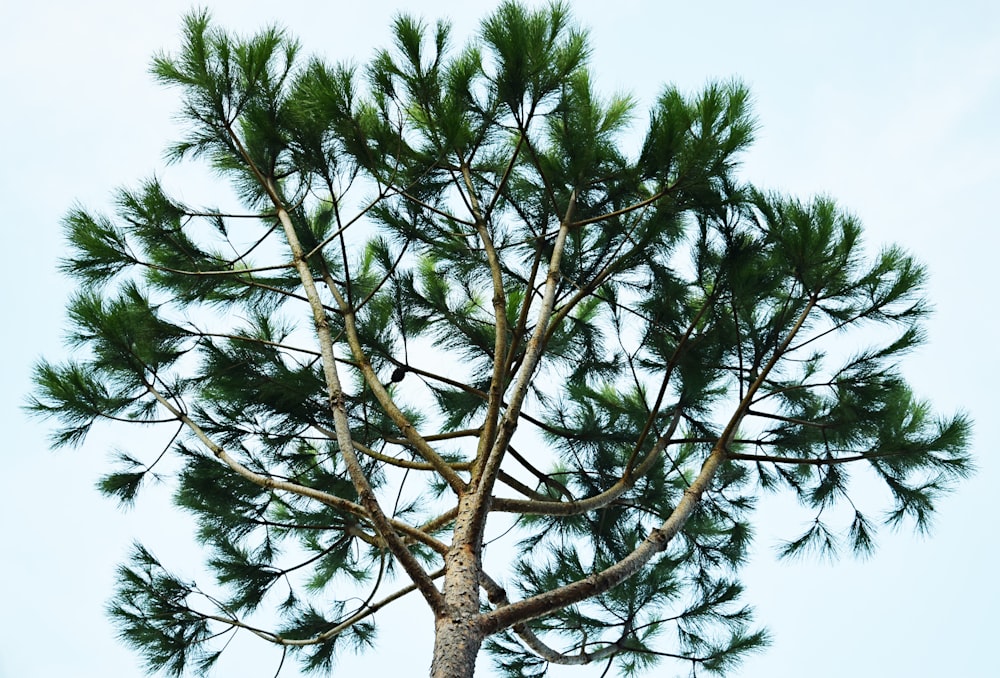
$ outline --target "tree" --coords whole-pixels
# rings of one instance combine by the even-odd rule
[[[363,69],[302,58],[296,42],[276,28],[242,39],[212,26],[204,12],[186,18],[182,50],[154,58],[153,75],[180,90],[187,135],[170,149],[172,159],[203,158],[234,187],[243,207],[230,211],[181,205],[155,178],[118,194],[116,218],[74,209],[65,220],[72,253],[63,266],[82,286],[69,308],[74,360],[38,365],[34,411],[60,419],[56,445],[79,445],[97,420],[169,429],[164,447],[125,452],[100,489],[128,505],[154,473],[173,477],[177,505],[195,515],[215,584],[196,584],[178,577],[141,545],[122,569],[110,613],[152,669],[203,670],[217,660],[226,636],[244,630],[298,655],[307,669],[327,669],[344,646],[366,647],[374,641],[372,615],[406,594],[421,595],[435,615],[434,676],[470,676],[483,645],[509,675],[541,675],[549,663],[613,662],[627,675],[667,656],[719,674],[767,641],[739,600],[738,569],[748,550],[755,499],[766,491],[790,490],[815,517],[809,531],[785,544],[783,554],[832,553],[841,541],[862,555],[872,550],[877,523],[851,486],[850,469],[882,482],[891,503],[881,522],[926,528],[939,493],[970,471],[966,417],[940,418],[912,394],[898,370],[898,359],[921,341],[923,269],[896,246],[867,257],[858,221],[825,198],[804,202],[749,187],[734,172],[755,125],[741,84],[720,82],[691,97],[667,87],[652,107],[644,135],[629,135],[636,105],[628,96],[602,98],[591,86],[586,38],[559,3],[537,11],[506,2],[483,22],[481,33],[464,48],[452,48],[448,26],[398,17],[394,44]]]

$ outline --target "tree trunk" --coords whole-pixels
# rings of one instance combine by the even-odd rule
[[[482,632],[478,629],[474,618],[458,618],[442,617],[435,621],[435,639],[433,659],[430,674],[432,678],[473,678],[477,656],[483,641]]]
[[[445,571],[443,587],[444,608],[435,619],[435,641],[431,674],[432,678],[473,678],[477,656],[485,635],[480,624],[480,580],[481,566],[479,545],[482,540],[479,524],[473,518],[476,513],[478,495],[469,493],[460,497],[452,545],[445,557]]]

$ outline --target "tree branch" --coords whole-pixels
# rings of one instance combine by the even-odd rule
[[[484,634],[490,634],[595,596],[607,591],[634,575],[658,553],[662,552],[691,516],[718,469],[727,458],[727,448],[755,393],[802,326],[817,301],[812,297],[795,324],[746,393],[700,470],[699,474],[684,492],[677,506],[660,527],[652,530],[643,542],[628,555],[599,573],[484,614],[479,619],[479,627]]]

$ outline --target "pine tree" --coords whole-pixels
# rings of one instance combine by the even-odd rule
[[[63,265],[80,289],[69,305],[73,360],[38,364],[32,410],[60,421],[56,445],[80,445],[95,422],[173,429],[168,449],[129,450],[99,487],[127,506],[154,473],[172,477],[177,506],[195,517],[214,584],[186,582],[141,545],[121,569],[110,610],[124,640],[140,652],[151,670],[202,672],[217,660],[230,633],[249,632],[297,656],[306,669],[324,673],[343,649],[363,650],[375,642],[373,615],[407,594],[421,596],[435,616],[434,677],[471,676],[483,648],[509,676],[543,675],[549,664],[613,663],[617,675],[632,675],[667,657],[698,673],[722,673],[768,641],[740,600],[739,568],[751,543],[754,502],[766,492],[791,491],[816,520],[781,553],[871,552],[878,524],[928,526],[937,496],[970,471],[966,417],[938,418],[899,375],[898,359],[922,340],[924,269],[897,246],[866,254],[858,220],[824,197],[805,202],[755,189],[734,174],[755,130],[747,90],[738,82],[714,83],[692,96],[667,86],[653,105],[643,134],[634,131],[636,103],[628,96],[602,97],[592,86],[587,38],[559,2],[537,11],[509,1],[492,13],[465,47],[454,47],[449,25],[399,16],[392,45],[362,69],[303,57],[296,42],[277,27],[243,38],[213,26],[204,11],[186,17],[181,51],[154,57],[153,76],[179,91],[186,136],[169,149],[171,160],[203,159],[234,187],[242,206],[238,213],[181,204],[155,178],[119,192],[113,218],[75,208],[64,221],[72,252]],[[891,503],[879,518],[852,495],[853,470],[884,485]]]

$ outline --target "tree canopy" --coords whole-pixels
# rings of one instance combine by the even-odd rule
[[[377,641],[374,617],[404,595],[422,596],[435,616],[434,676],[471,676],[482,648],[510,676],[542,675],[550,664],[610,663],[624,676],[670,658],[698,673],[723,673],[768,640],[740,599],[739,569],[751,546],[755,502],[766,492],[791,492],[813,519],[804,535],[791,535],[780,554],[872,552],[878,525],[928,527],[938,496],[971,471],[966,416],[941,417],[911,392],[899,369],[900,358],[923,340],[925,270],[898,246],[866,251],[859,220],[825,197],[805,201],[754,188],[736,175],[755,128],[748,90],[738,82],[716,82],[690,95],[667,85],[643,117],[632,97],[595,92],[586,36],[560,2],[536,9],[508,1],[497,8],[464,46],[455,46],[449,26],[400,15],[393,25],[394,44],[362,67],[305,57],[294,39],[277,27],[243,38],[214,26],[204,11],[187,16],[180,52],[155,56],[151,73],[180,94],[184,136],[168,149],[171,161],[206,161],[236,192],[239,210],[182,204],[155,177],[118,192],[113,217],[76,208],[64,220],[72,252],[62,268],[80,284],[69,306],[71,361],[38,363],[32,410],[59,420],[55,445],[80,445],[96,421],[166,430],[164,446],[142,436],[100,483],[101,491],[129,506],[153,474],[171,477],[176,504],[197,521],[211,582],[187,582],[141,544],[119,571],[110,615],[152,670],[201,672],[218,660],[230,633],[251,633],[323,673],[345,648],[363,651]],[[888,505],[857,495],[852,475],[881,483]]]

